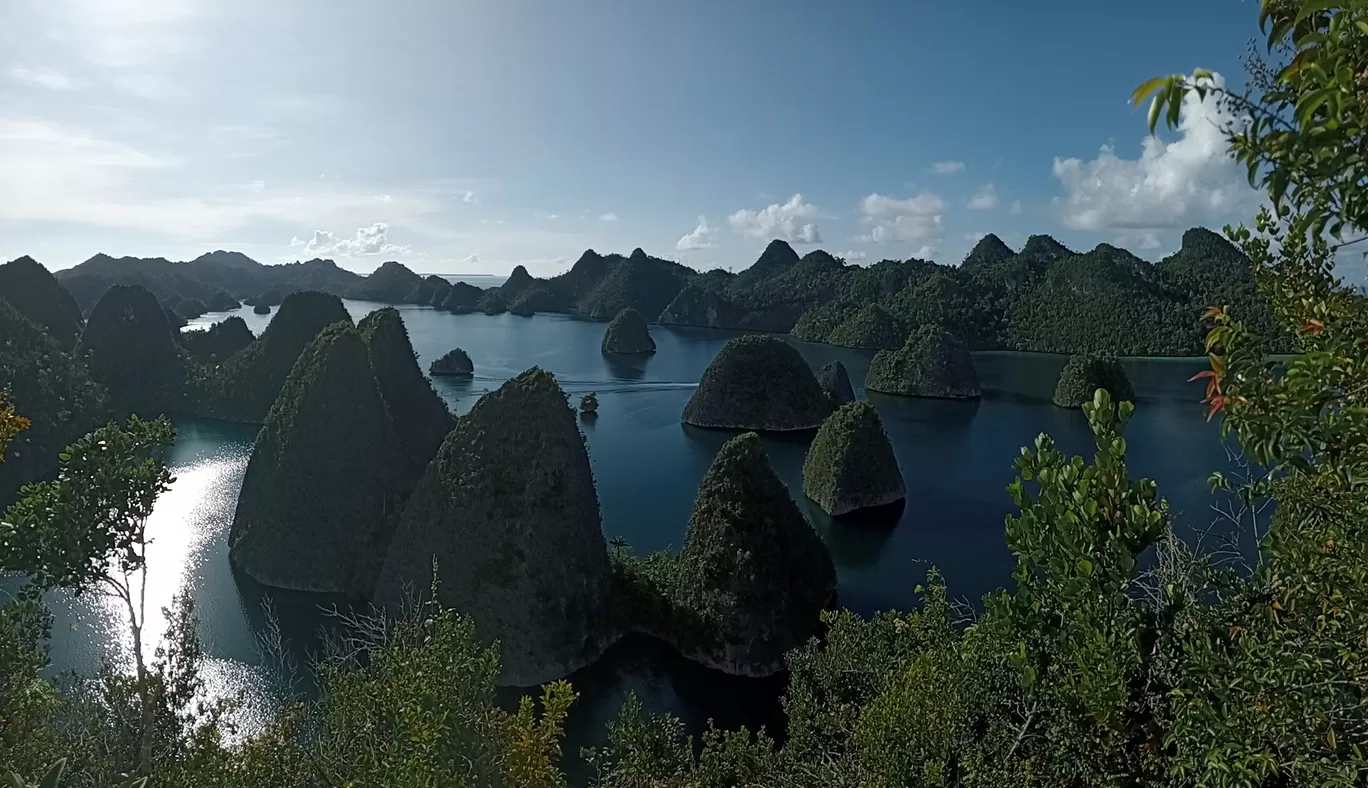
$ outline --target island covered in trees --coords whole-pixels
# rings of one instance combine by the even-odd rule
[[[585,251],[567,271],[542,280],[519,265],[502,285],[486,289],[416,273],[397,262],[387,262],[365,277],[323,259],[266,266],[236,252],[214,251],[187,262],[99,255],[55,275],[85,312],[113,285],[141,284],[175,314],[194,317],[196,309],[177,311],[183,303],[220,306],[241,301],[270,309],[292,291],[309,290],[388,304],[412,304],[461,313],[561,313],[606,322],[631,309],[647,323],[784,333],[803,340],[855,348],[898,350],[916,329],[932,323],[952,330],[972,350],[998,349],[1112,355],[1200,355],[1203,351],[1202,309],[1214,303],[1231,307],[1266,336],[1274,336],[1271,312],[1257,290],[1248,258],[1226,240],[1205,228],[1185,232],[1178,252],[1154,264],[1107,243],[1079,253],[1044,235],[1033,236],[1017,251],[993,235],[984,236],[958,266],[919,260],[884,260],[867,266],[853,265],[820,249],[800,257],[786,241],[772,241],[754,264],[736,274],[721,270],[703,272],[635,250],[628,256]],[[71,328],[57,327],[60,336],[71,336]]]

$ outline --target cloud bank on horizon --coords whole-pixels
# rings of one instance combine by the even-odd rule
[[[1249,219],[1262,200],[1228,156],[1218,126],[1231,120],[1213,99],[1188,98],[1179,129],[1162,139],[1145,136],[1143,114],[1123,106],[1130,89],[1164,62],[1171,71],[1202,64],[1238,71],[1237,48],[1257,22],[1243,6],[1194,12],[1233,31],[1229,40],[1180,34],[1159,59],[1140,26],[1113,19],[1106,43],[1076,40],[1100,12],[1078,0],[1028,15],[1006,10],[985,20],[959,8],[914,13],[890,0],[858,15],[842,9],[790,9],[779,24],[761,9],[711,3],[728,12],[725,30],[706,23],[707,14],[645,6],[628,12],[604,0],[556,10],[489,1],[385,10],[385,25],[374,27],[378,3],[246,0],[14,0],[0,52],[0,258],[30,254],[52,267],[70,266],[98,252],[187,259],[216,248],[234,248],[266,263],[326,256],[360,272],[393,258],[423,272],[504,273],[520,262],[540,276],[563,270],[584,248],[623,252],[635,247],[700,268],[747,266],[771,239],[833,251],[853,263],[914,256],[954,264],[988,231],[1018,247],[1030,233],[1049,233],[1075,248],[1110,241],[1153,259],[1174,250],[1183,229]],[[1070,108],[1032,115],[1022,85],[1057,71],[1057,60],[1039,55],[1042,41],[1081,57],[1107,51],[1112,67],[1084,73]],[[879,47],[923,27],[940,31],[924,46]],[[701,64],[678,40],[707,44],[721,54]],[[821,50],[829,55],[809,63],[788,53]],[[995,46],[963,47],[970,32]],[[837,79],[828,64],[850,62]]]

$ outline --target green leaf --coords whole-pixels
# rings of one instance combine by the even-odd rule
[[[59,788],[67,762],[64,757],[55,762],[49,769],[47,773],[42,779],[39,784],[39,788]]]
[[[1174,77],[1168,76],[1162,76],[1150,79],[1143,83],[1135,89],[1131,95],[1131,100],[1132,105],[1137,106],[1146,98],[1163,88]]]
[[[1185,93],[1182,85],[1175,81],[1169,88],[1167,122],[1170,128],[1175,127],[1179,124],[1183,98]]]
[[[1296,119],[1298,124],[1305,127],[1314,114],[1331,96],[1335,91],[1331,88],[1321,88],[1306,95],[1298,104],[1296,110]]]
[[[1314,14],[1342,7],[1342,0],[1301,0],[1301,8],[1294,20],[1293,24],[1299,23]]]

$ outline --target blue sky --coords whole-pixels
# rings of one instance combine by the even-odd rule
[[[1184,129],[1144,148],[1144,116],[1125,103],[1131,89],[1149,76],[1206,66],[1239,81],[1241,53],[1258,28],[1256,0],[1167,0],[1160,2],[912,0],[865,1],[397,0],[8,0],[0,40],[0,258],[29,254],[57,269],[100,252],[185,259],[216,248],[238,249],[266,263],[326,256],[363,273],[392,258],[424,272],[504,273],[520,262],[540,276],[563,270],[585,248],[626,253],[636,247],[701,268],[748,266],[772,237],[866,261],[921,256],[957,264],[979,234],[992,231],[1018,247],[1030,233],[1048,233],[1077,248],[1115,242],[1153,260],[1174,250],[1183,229],[1251,217],[1259,202],[1213,132],[1213,107],[1192,105]]]

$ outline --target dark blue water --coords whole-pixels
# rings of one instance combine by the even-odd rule
[[[1013,460],[1041,431],[1051,433],[1066,452],[1091,454],[1091,437],[1082,411],[1058,409],[1049,401],[1063,356],[985,352],[974,357],[986,393],[981,401],[956,402],[868,395],[880,412],[905,477],[909,499],[899,522],[885,527],[833,522],[801,497],[801,467],[808,437],[766,438],[768,456],[831,549],[839,574],[841,603],[862,612],[914,604],[916,586],[930,566],[939,566],[953,594],[972,601],[1009,582],[1013,561],[1004,544],[1003,517],[1014,510],[1005,489],[1014,477]],[[567,393],[598,392],[598,417],[582,423],[599,494],[605,536],[625,538],[637,553],[679,548],[700,479],[728,434],[684,427],[679,416],[702,372],[732,333],[708,330],[652,328],[659,352],[645,359],[609,359],[599,353],[604,326],[559,316],[453,315],[428,308],[400,307],[422,367],[457,345],[468,352],[476,366],[473,380],[436,379],[435,387],[456,413],[464,413],[485,393],[534,364],[554,372]],[[318,596],[266,591],[229,571],[225,541],[254,429],[183,419],[172,461],[179,480],[158,505],[152,528],[155,537],[148,607],[163,606],[178,589],[188,591],[199,604],[212,684],[218,691],[243,690],[259,712],[271,708],[274,676],[255,643],[264,621],[260,601],[269,593],[288,636],[306,644],[321,622]],[[649,641],[620,643],[603,661],[572,678],[581,696],[572,718],[568,754],[601,738],[603,723],[615,716],[627,691],[636,691],[652,709],[673,711],[697,728],[710,716],[725,724],[772,719],[778,684],[729,679],[685,663]],[[1213,520],[1205,480],[1211,471],[1229,465],[1215,425],[1206,423],[1199,403],[1201,387],[1187,382],[1202,360],[1127,360],[1126,365],[1139,401],[1127,434],[1131,473],[1155,478],[1186,528],[1201,529]],[[103,659],[121,660],[124,637],[115,609],[98,601],[52,598],[59,620],[52,651],[56,668],[89,671]],[[870,355],[827,346],[794,343],[813,365],[843,360],[861,398]],[[237,311],[257,333],[270,318]],[[356,319],[380,305],[348,302]]]

